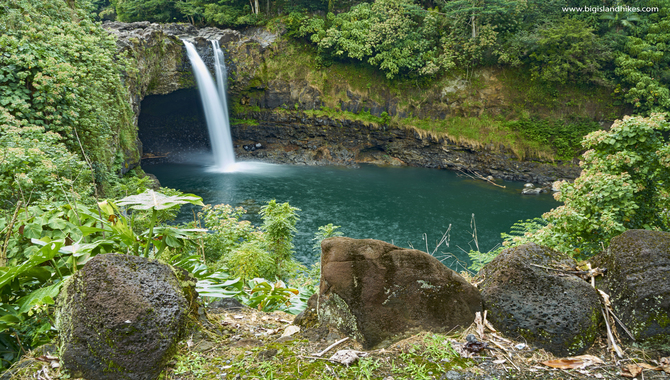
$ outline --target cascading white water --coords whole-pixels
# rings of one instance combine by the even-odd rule
[[[216,169],[218,171],[229,171],[234,169],[235,159],[230,131],[226,99],[220,99],[225,96],[225,84],[220,83],[218,91],[206,66],[197,52],[193,44],[184,40],[188,57],[192,65],[205,113]],[[227,76],[219,75],[220,66],[219,62],[223,62],[223,53],[219,47],[219,53],[215,50],[216,69],[219,82],[225,81]],[[217,56],[221,53],[221,59]],[[225,65],[223,69],[225,72]]]
[[[228,76],[224,53],[220,47],[219,42],[215,40],[211,40],[212,43],[215,61],[215,71],[216,81],[217,87],[222,105],[223,110],[226,121],[226,125],[229,125],[228,111],[227,98],[227,82]]]

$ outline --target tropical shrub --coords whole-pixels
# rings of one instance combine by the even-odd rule
[[[583,156],[581,175],[572,183],[563,181],[560,185],[560,190],[554,197],[565,204],[542,215],[548,224],[529,234],[527,239],[579,257],[591,256],[607,245],[612,238],[629,229],[670,230],[668,211],[670,207],[670,150],[669,137],[670,125],[660,113],[646,118],[638,116],[616,121],[609,131],[596,131],[586,136],[582,144],[587,150]]]
[[[89,197],[93,193],[91,173],[88,166],[77,155],[70,152],[62,142],[61,136],[40,126],[21,125],[15,117],[0,107],[0,209],[12,209],[19,200],[25,205],[38,201],[42,202],[65,201],[79,202]]]
[[[257,277],[262,277],[271,279],[292,277],[302,266],[293,258],[294,248],[292,241],[296,230],[295,225],[298,219],[297,213],[298,209],[290,206],[288,203],[278,204],[272,199],[268,204],[262,207],[260,212],[263,222],[260,228],[254,226],[248,221],[239,220],[247,212],[241,207],[234,208],[228,205],[204,206],[202,211],[198,214],[211,233],[205,235],[203,244],[205,257],[208,263],[216,262],[219,267],[227,267],[232,274],[242,278],[245,282]]]
[[[564,18],[558,22],[538,31],[539,35],[532,53],[530,54],[533,77],[544,81],[564,83],[569,82],[602,82],[600,69],[604,61],[610,60],[611,53],[605,50],[603,45],[586,22],[569,18]]]
[[[21,353],[33,348],[51,341],[55,335],[51,318],[54,301],[64,281],[71,271],[62,255],[63,240],[44,245],[34,253],[31,257],[20,264],[12,267],[0,267],[0,370],[6,369],[20,357]]]
[[[158,256],[168,248],[176,249],[185,247],[187,242],[206,230],[152,225],[141,234],[136,234],[132,228],[133,218],[132,214],[128,217],[128,210],[122,210],[111,201],[106,201],[93,208],[80,204],[57,204],[40,207],[34,205],[19,209],[10,219],[0,217],[0,228],[6,238],[0,253],[0,339],[0,369],[5,368],[19,357],[19,353],[53,340],[55,332],[52,321],[52,306],[63,282],[95,255],[109,252]],[[194,263],[192,257],[173,259],[174,264],[191,271],[200,280],[196,288],[207,296],[236,296],[242,289],[239,279],[230,279],[225,270],[210,270]],[[145,193],[120,199],[117,204],[130,206],[136,209],[150,211],[155,222],[158,210],[170,209],[185,203],[201,204],[200,198],[191,195],[167,196],[149,190]]]
[[[564,204],[546,213],[540,218],[517,222],[513,225],[509,234],[502,233],[503,246],[489,252],[470,251],[469,255],[472,262],[470,269],[477,271],[494,258],[504,249],[529,242],[533,242],[565,252],[577,258],[585,258],[593,255],[609,245],[611,239],[629,229],[646,229],[670,231],[670,125],[660,113],[646,118],[638,116],[616,121],[609,131],[596,131],[586,136],[581,144],[587,149],[583,156],[581,175],[572,183],[564,181],[560,183],[560,191],[553,196]]]
[[[312,42],[316,43],[322,55],[340,59],[345,58],[366,62],[385,72],[388,78],[393,78],[399,74],[432,75],[443,69],[454,67],[452,52],[442,53],[440,42],[440,24],[437,14],[423,9],[411,0],[379,0],[372,3],[362,3],[355,6],[348,12],[337,14],[328,13],[327,22],[319,18],[311,18],[304,20],[298,35],[305,36],[309,35]]]
[[[618,53],[615,60],[616,66],[615,72],[621,79],[623,87],[619,88],[624,93],[624,99],[635,107],[637,112],[644,114],[648,114],[652,112],[665,112],[670,110],[670,91],[668,87],[670,83],[670,8],[667,1],[651,1],[649,6],[658,6],[660,11],[649,14],[648,20],[635,34],[628,36],[623,51]]]
[[[233,251],[241,246],[244,242],[248,242],[262,240],[262,232],[256,228],[248,221],[240,221],[240,218],[247,212],[241,207],[232,208],[232,206],[224,204],[212,206],[206,204],[198,214],[198,218],[203,221],[206,228],[211,232],[205,236],[204,244],[205,250],[204,255],[208,263],[214,263],[227,256]]]
[[[48,151],[47,145],[63,146],[83,160],[88,156],[97,183],[106,183],[113,172],[120,170],[124,157],[116,152],[136,152],[136,134],[127,91],[121,80],[121,73],[125,68],[123,59],[114,59],[116,48],[114,37],[91,20],[89,14],[72,1],[72,9],[62,0],[18,0],[4,3],[0,10],[0,125],[4,133],[9,128],[29,128],[24,133],[33,135],[25,137],[33,140],[38,128],[51,134],[40,140],[39,150]],[[72,171],[79,181],[91,180],[91,176],[83,171],[81,164],[73,161],[70,154],[65,154],[61,162],[65,171],[66,160],[73,162]],[[35,192],[49,192],[37,186]],[[56,150],[46,155],[56,156]],[[9,168],[11,173],[21,170]]]
[[[280,277],[287,277],[293,275],[299,269],[299,265],[293,258],[294,251],[293,236],[297,231],[295,226],[299,218],[297,214],[298,208],[292,207],[286,202],[278,205],[275,200],[270,200],[268,204],[262,207],[260,213],[263,219],[263,223],[261,227],[265,234],[268,250],[274,262],[277,273]]]
[[[582,151],[580,141],[589,133],[600,129],[600,125],[595,121],[588,119],[569,119],[565,120],[557,119],[553,120],[545,119],[523,118],[519,120],[511,121],[504,123],[509,127],[520,132],[525,138],[532,141],[536,141],[542,144],[553,147],[558,157],[570,159],[579,155]]]

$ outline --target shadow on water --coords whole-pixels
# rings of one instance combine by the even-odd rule
[[[312,239],[318,227],[330,223],[341,226],[340,230],[346,236],[354,238],[372,238],[394,243],[399,246],[426,250],[425,232],[431,252],[451,223],[450,246],[442,246],[439,252],[452,254],[461,260],[468,261],[465,252],[473,248],[471,220],[475,216],[479,247],[485,252],[501,242],[500,232],[508,232],[514,222],[539,216],[559,204],[548,193],[537,196],[521,196],[522,183],[505,182],[505,190],[484,182],[461,177],[450,171],[408,167],[381,167],[365,165],[360,168],[291,166],[246,162],[239,162],[233,171],[224,173],[213,171],[204,166],[177,164],[148,164],[143,166],[146,171],[157,176],[162,185],[202,196],[205,203],[214,204],[224,203],[243,207],[249,211],[247,218],[255,224],[261,223],[258,214],[260,207],[272,199],[300,208],[295,244],[297,258],[308,264],[318,259],[319,253],[312,251]],[[192,220],[192,211],[184,211],[179,221]],[[455,259],[446,259],[444,263],[456,270]]]

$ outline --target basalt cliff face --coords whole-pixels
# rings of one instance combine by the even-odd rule
[[[297,56],[286,57],[285,51],[296,48],[278,33],[259,28],[243,31],[197,28],[187,24],[167,24],[106,22],[103,26],[116,37],[119,53],[134,59],[136,70],[125,74],[137,123],[142,111],[142,101],[146,96],[170,94],[178,90],[194,88],[195,82],[182,40],[192,41],[204,61],[213,72],[212,40],[218,40],[225,53],[229,74],[229,91],[231,108],[237,121],[231,128],[238,156],[276,162],[315,165],[356,165],[363,162],[392,165],[408,165],[468,171],[497,178],[545,183],[562,178],[576,178],[580,169],[571,162],[551,162],[530,158],[521,160],[506,147],[482,144],[463,143],[444,136],[432,136],[420,130],[327,117],[309,116],[304,111],[326,108],[344,111],[401,118],[410,117],[438,120],[453,116],[497,115],[514,106],[515,99],[500,80],[500,74],[493,70],[482,70],[476,74],[477,86],[470,86],[464,79],[456,77],[409,96],[371,82],[362,86],[337,78],[328,78],[328,72],[314,67],[313,62],[290,61]],[[140,124],[140,136],[146,153],[172,153],[195,148],[206,148],[208,144],[203,117],[179,117],[158,112],[152,114],[150,124]],[[603,120],[607,108],[596,102],[580,106],[582,116]],[[171,147],[166,141],[176,142]],[[200,111],[190,110],[195,115]]]

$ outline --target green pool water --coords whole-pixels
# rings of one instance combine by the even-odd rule
[[[248,220],[259,224],[258,212],[260,207],[272,199],[300,208],[297,234],[294,241],[297,259],[308,265],[318,259],[318,253],[312,250],[314,233],[318,227],[330,223],[341,226],[339,230],[347,237],[379,239],[404,247],[426,250],[426,236],[429,250],[433,249],[451,224],[449,246],[443,245],[436,256],[453,269],[460,269],[457,260],[469,262],[465,252],[476,246],[473,240],[473,213],[479,247],[484,252],[501,243],[500,232],[508,232],[514,222],[539,216],[559,204],[548,194],[533,196],[521,196],[522,183],[499,182],[505,189],[499,188],[485,182],[461,177],[451,171],[408,167],[381,167],[366,165],[359,168],[291,166],[257,163],[243,163],[238,171],[229,173],[210,172],[205,166],[180,164],[143,164],[144,170],[157,176],[162,185],[201,196],[205,203],[214,204],[224,203],[244,207],[249,211]],[[185,210],[180,218],[184,221],[192,219],[192,211]]]

